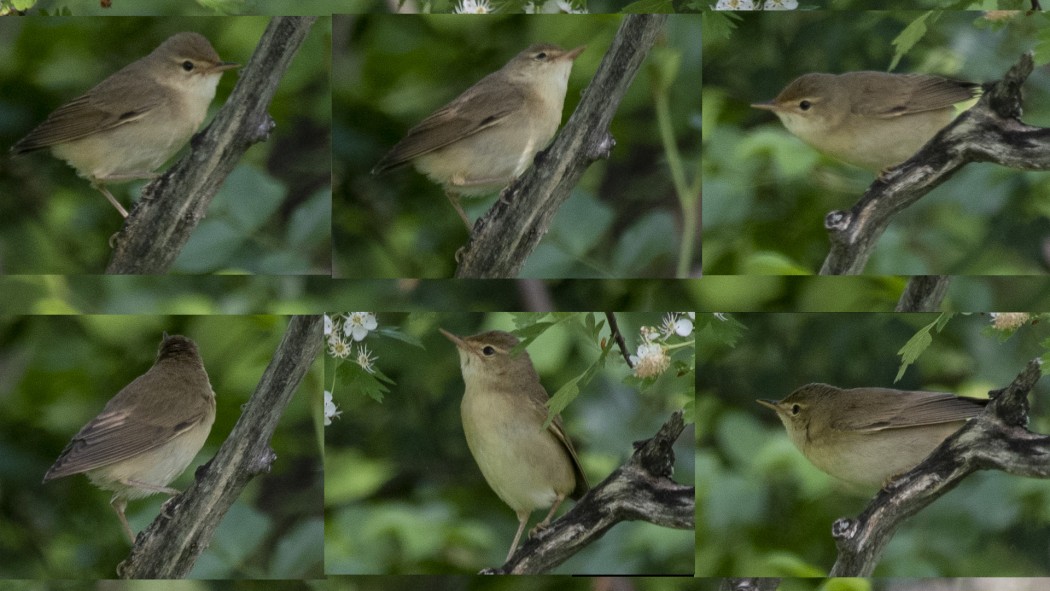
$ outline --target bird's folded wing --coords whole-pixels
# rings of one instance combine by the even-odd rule
[[[407,134],[375,168],[381,170],[387,170],[406,163],[415,158],[446,146],[454,142],[477,133],[499,123],[510,114],[520,109],[525,99],[524,94],[513,89],[501,88],[479,91],[472,88],[451,103],[436,111],[410,130]],[[485,107],[476,108],[479,104]]]
[[[159,104],[157,99],[143,96],[137,80],[115,80],[111,77],[87,93],[63,105],[50,114],[47,119],[14,146],[12,150],[18,154],[78,139],[128,123],[141,117]],[[99,95],[104,95],[106,100],[100,100]]]
[[[138,413],[133,417],[126,411],[104,411],[78,432],[64,450],[45,476],[45,481],[98,468],[130,458],[165,444],[196,425],[204,418],[204,413],[196,413],[175,424],[160,424],[146,420]]]
[[[951,394],[938,392],[909,392],[905,395],[883,397],[884,404],[868,408],[861,418],[839,419],[833,422],[832,427],[840,430],[863,431],[876,431],[885,429],[902,428],[953,422],[970,419],[979,414],[989,400],[982,399],[958,397]]]

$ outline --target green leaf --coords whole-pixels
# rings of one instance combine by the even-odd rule
[[[695,330],[698,336],[703,333],[705,339],[716,343],[720,343],[731,348],[735,346],[742,336],[747,327],[728,314],[698,314],[697,320],[695,324]]]
[[[524,349],[533,341],[541,335],[548,329],[556,324],[556,322],[535,322],[537,323],[517,329],[514,332],[519,338],[521,342],[515,347],[514,352]]]
[[[588,334],[595,334],[595,322],[593,314],[585,314],[584,316],[583,325]]]
[[[769,251],[759,251],[746,258],[743,265],[744,275],[774,275],[778,276],[793,275],[812,275],[811,271],[805,268],[799,263],[780,253]]]
[[[835,578],[827,581],[823,587],[821,587],[821,591],[871,591],[872,587],[871,582],[865,579],[855,578]]]
[[[389,389],[385,384],[394,384],[393,380],[383,374],[380,369],[374,367],[374,373],[367,372],[356,363],[345,363],[340,369],[345,368],[344,372],[350,374],[348,378],[339,382],[352,393],[366,396],[377,402],[382,402]]]
[[[234,503],[226,514],[210,543],[210,552],[205,553],[211,560],[199,561],[194,567],[193,576],[205,578],[223,577],[225,573],[236,572],[238,566],[243,564],[264,543],[273,527],[272,519],[267,514],[255,509],[249,503]]]
[[[610,338],[598,358],[590,367],[581,374],[570,380],[555,392],[547,404],[549,410],[547,419],[544,424],[544,428],[548,427],[555,417],[563,411],[576,397],[582,388],[586,386],[605,364],[608,354],[616,344]]]
[[[923,14],[910,23],[891,43],[897,48],[888,70],[893,71],[902,57],[909,51],[924,37],[927,31],[926,20],[935,14],[934,10]]]
[[[901,366],[895,378],[894,383],[898,382],[902,377],[908,367],[915,362],[919,356],[932,342],[932,338],[929,332],[933,325],[927,325],[913,336],[898,352],[902,359]]]
[[[583,313],[581,324],[580,328],[590,341],[598,345],[602,337],[602,332],[605,328],[606,324],[605,318],[603,313],[594,312],[596,313]]]
[[[825,576],[826,574],[821,568],[806,561],[802,557],[786,552],[781,553],[772,553],[768,561],[769,567],[767,570],[772,573],[779,575],[791,577],[803,577],[808,578]]]
[[[638,276],[644,275],[644,270],[659,265],[660,260],[668,259],[674,256],[674,244],[679,240],[678,229],[673,216],[669,211],[659,210],[641,216],[623,231],[613,253],[613,260],[617,268],[630,270]]]
[[[591,366],[587,371],[573,378],[561,386],[550,399],[547,404],[549,408],[548,417],[544,424],[544,428],[548,427],[555,416],[561,413],[578,395],[580,391],[580,383],[586,380],[587,376],[591,373],[595,366]]]
[[[919,329],[917,333],[910,338],[898,352],[902,359],[902,364],[894,381],[897,382],[901,379],[908,367],[915,362],[918,358],[929,346],[932,342],[931,330],[935,329],[939,332],[945,327],[954,313],[942,313],[939,317],[929,324]]]
[[[421,340],[413,335],[408,334],[395,327],[378,328],[375,332],[384,336],[390,337],[417,347],[424,350],[425,348]]]
[[[222,191],[216,198],[215,205],[209,213],[215,216],[227,216],[230,223],[240,229],[246,237],[257,230],[275,214],[285,199],[286,187],[263,170],[250,165],[240,165],[227,178]]]
[[[703,15],[701,35],[703,40],[716,40],[727,39],[731,36],[732,32],[737,26],[734,21],[742,20],[742,16],[731,12],[721,11],[706,11]]]
[[[518,313],[511,313],[511,316],[515,329],[520,329],[531,325],[543,319],[547,316],[546,312],[539,313],[531,312],[520,312]]]
[[[174,266],[180,273],[203,273],[214,272],[224,267],[247,239],[246,235],[226,218],[217,217],[215,218],[205,218],[197,227],[177,258]]]
[[[269,561],[269,569],[267,573],[268,578],[281,579],[310,578],[323,569],[320,558],[324,553],[324,522],[320,517],[299,522],[281,537],[278,543],[274,558]]]
[[[944,329],[955,314],[956,313],[942,313],[935,321],[935,328],[937,332],[941,332]]]
[[[230,174],[209,210],[209,216],[200,223],[177,258],[175,267],[179,272],[192,273],[218,272],[237,263],[244,265],[247,259],[240,259],[241,249],[249,248],[259,230],[277,211],[285,196],[285,188],[263,170],[257,169],[249,165],[240,165]],[[248,200],[242,196],[252,196]]]
[[[332,201],[330,189],[324,189],[317,192],[304,203],[296,208],[289,223],[287,233],[287,239],[289,246],[301,252],[306,252],[311,250],[313,246],[330,238]]]
[[[550,228],[547,240],[557,245],[560,255],[537,269],[537,273],[546,276],[563,276],[557,263],[563,265],[577,262],[595,249],[607,247],[605,235],[616,217],[613,208],[600,200],[593,193],[578,190],[559,210]],[[582,228],[587,228],[586,232],[579,231]]]
[[[1050,27],[1044,27],[1037,32],[1035,36],[1037,41],[1034,47],[1034,54],[1033,58],[1036,66],[1041,66],[1050,63]]]

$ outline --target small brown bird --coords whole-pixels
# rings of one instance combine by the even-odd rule
[[[764,103],[755,103],[752,107],[773,112],[790,132],[818,150],[855,166],[877,172],[882,171],[903,162],[913,155],[956,116],[955,105],[971,99],[979,90],[979,85],[934,75],[908,74],[863,71],[840,74],[811,73],[800,76],[785,87],[775,99]]]
[[[909,471],[925,459],[935,448],[972,418],[981,413],[988,400],[963,397],[941,392],[911,391],[872,387],[844,389],[816,382],[798,388],[781,401],[761,400],[757,402],[775,411],[794,444],[817,468],[844,481],[864,486],[881,486],[893,477]]]
[[[199,128],[205,117],[222,73],[239,65],[222,61],[208,40],[198,33],[184,32],[170,37],[148,55],[119,70],[79,97],[59,107],[40,124],[10,149],[16,155],[50,147],[54,156],[65,161],[104,195],[123,217],[129,217],[127,212],[106,187],[106,183],[157,177],[154,171],[179,150]]]
[[[411,163],[421,172],[445,188],[446,195],[470,232],[471,225],[458,200],[458,196],[477,196],[495,193],[507,186],[531,165],[536,154],[548,145],[560,125],[569,76],[574,60],[586,48],[582,46],[568,51],[552,43],[533,44],[517,55],[499,70],[481,79],[448,104],[434,112],[413,128],[372,169],[374,175]]]
[[[566,434],[560,417],[556,416],[547,428],[542,428],[548,413],[545,405],[549,399],[527,352],[509,353],[520,341],[508,332],[492,331],[462,338],[440,328],[440,331],[458,347],[463,378],[466,386],[461,405],[461,417],[468,446],[488,484],[517,515],[519,525],[506,559],[513,555],[529,517],[534,510],[550,506],[549,514],[534,528],[533,533],[547,526],[559,505],[568,497],[579,499],[588,491],[588,484],[571,441]]]
[[[215,397],[196,345],[191,339],[179,335],[169,336],[165,332],[153,367],[125,387],[107,403],[102,411],[76,434],[44,476],[43,482],[83,472],[96,487],[114,492],[111,502],[131,543],[135,538],[125,515],[126,501],[161,493],[175,496],[181,491],[166,486],[183,472],[202,447],[210,432],[215,416]]]

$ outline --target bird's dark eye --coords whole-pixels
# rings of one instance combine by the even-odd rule
[[[806,111],[810,109],[812,105],[810,101],[804,100],[799,103],[799,107],[801,110]]]
[[[485,346],[482,350],[483,354],[487,356],[492,356],[495,352],[495,351],[494,347],[490,346]]]
[[[798,415],[801,409],[799,404],[795,404],[791,406],[791,411],[792,415]]]
[[[535,55],[535,59],[539,61],[545,60],[547,58],[547,54],[544,52],[540,52]]]
[[[181,65],[184,70],[184,71],[189,72],[193,70],[194,69],[194,65],[191,61],[187,60],[186,60]]]

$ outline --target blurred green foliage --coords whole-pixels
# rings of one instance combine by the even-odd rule
[[[698,301],[698,310],[749,312],[754,311],[853,312],[875,311],[892,312],[908,281],[908,277],[886,276],[845,277],[808,276],[804,277],[774,276],[707,276],[691,286],[691,292]],[[951,278],[947,295],[942,305],[945,310],[977,311],[1000,310],[1041,310],[1050,305],[1050,280],[1034,277],[990,277],[958,276]]]
[[[537,309],[549,301],[554,308],[565,310],[602,309],[655,310],[688,310],[700,305],[700,281],[651,280],[522,282],[511,280],[462,280],[456,281],[332,280],[324,277],[220,276],[187,277],[183,276],[80,276],[0,276],[0,291],[3,295],[3,311],[7,314],[65,314],[88,313],[139,314],[164,313],[181,314],[320,313],[328,309],[357,309],[365,306],[392,311],[423,310],[439,311]],[[716,277],[703,283],[717,290],[722,280]],[[1031,283],[1020,286],[1027,290],[1040,290],[1041,285]]]
[[[0,276],[0,293],[4,294],[5,314],[133,313],[222,314],[273,313],[320,313],[328,309],[357,309],[365,306],[394,311],[423,310],[438,311],[536,309],[542,295],[558,310],[610,309],[635,310],[806,311],[892,311],[908,280],[900,277],[748,277],[710,276],[697,281],[635,280],[521,282],[512,280],[460,280],[456,281],[332,280],[323,277],[221,276],[192,277]],[[1003,310],[1038,310],[1050,307],[1050,279],[1029,277],[954,277],[944,304],[946,310],[970,311]]]
[[[111,5],[104,8],[99,0],[37,0],[29,14],[88,16],[210,16],[233,15],[316,15],[325,16],[340,12],[355,13],[379,9],[383,4],[377,0],[196,0],[192,2],[185,0],[111,0]]]
[[[966,11],[990,10],[1023,10],[1032,8],[1031,0],[822,0],[803,0],[798,2],[799,12],[820,10],[837,11],[846,13],[860,11],[891,11],[896,12],[922,10]],[[738,14],[743,14],[747,11],[714,11],[715,2],[705,3],[705,35],[709,31],[723,37],[733,28],[732,23]],[[792,14],[782,10],[773,12],[775,14]],[[764,5],[764,0],[756,0],[755,4]]]
[[[835,518],[857,516],[875,491],[854,489],[819,471],[793,446],[775,415],[753,402],[760,398],[781,399],[799,386],[819,381],[843,387],[876,386],[943,391],[979,397],[1008,384],[1029,360],[1045,354],[1046,323],[1025,326],[1004,342],[988,333],[988,315],[955,316],[898,383],[892,382],[901,363],[897,352],[918,331],[938,317],[932,314],[784,314],[738,314],[731,317],[746,327],[743,337],[734,347],[706,332],[697,333],[700,352],[697,416],[700,447],[697,459],[698,487],[697,574],[703,576],[741,575],[803,577],[822,576],[834,562],[836,550],[829,530]],[[1050,491],[1046,481],[1020,478],[997,472],[972,474],[957,488],[902,524],[874,572],[876,576],[1031,576],[1047,573],[1045,547],[1050,531]],[[1050,433],[1049,387],[1044,379],[1031,395],[1033,432]]]
[[[467,335],[491,329],[513,330],[515,321],[507,314],[381,313],[378,317],[380,327],[392,325],[420,340],[425,348],[373,334],[364,341],[377,357],[376,366],[396,382],[381,404],[346,387],[341,372],[326,375],[325,383],[343,412],[326,430],[326,570],[331,573],[470,573],[502,563],[518,523],[513,513],[489,488],[466,447],[459,416],[459,401],[464,390],[456,348],[436,329]],[[640,392],[624,384],[628,371],[618,350],[562,415],[593,486],[629,457],[632,441],[650,438],[674,411],[693,399],[693,375],[678,376],[668,371],[650,387]],[[555,571],[562,573],[692,573],[694,532],[667,529],[643,522],[622,522]],[[527,349],[549,393],[582,373],[599,355],[598,345],[574,318],[547,330]],[[693,483],[693,430],[687,429],[677,442],[676,482]],[[636,349],[640,324],[659,325],[660,314],[616,314],[629,348]],[[535,513],[529,527],[543,517]]]
[[[18,10],[30,10],[29,14],[92,16],[173,16],[258,15],[311,15],[358,14],[372,12],[390,12],[395,9],[405,12],[452,12],[458,4],[458,0],[395,0],[382,2],[378,0],[197,0],[190,2],[183,0],[112,0],[110,7],[102,7],[100,0],[2,0],[0,8],[10,1]],[[590,0],[581,3],[592,13],[629,12],[667,12],[675,10],[697,13],[701,9],[698,0],[679,1],[665,0],[635,2],[631,0]],[[498,0],[489,3],[493,9],[503,13],[521,12],[529,0]]]
[[[268,111],[278,125],[267,141],[252,147],[229,176],[172,270],[184,273],[328,273],[330,265],[330,108],[329,89],[330,19],[318,20],[283,78]],[[222,58],[246,65],[269,20],[263,17],[215,18],[40,18],[0,19],[0,144],[5,151],[59,106],[85,92],[118,69],[147,54],[171,34],[186,30],[198,31],[210,39]],[[3,273],[101,273],[110,255],[109,238],[123,226],[120,217],[98,192],[63,162],[43,151],[0,161],[0,261]],[[129,210],[145,181],[113,185],[114,194]],[[223,76],[211,112],[219,108],[237,82],[236,72]]]
[[[374,164],[415,124],[534,42],[547,41],[570,47],[586,44],[589,48],[575,61],[563,115],[567,120],[617,30],[621,18],[613,16],[370,16],[336,16],[333,63],[333,146],[335,273],[347,277],[450,277],[455,267],[454,252],[468,240],[465,230],[439,187],[409,168],[374,177],[368,173]],[[642,68],[619,108],[610,130],[617,143],[610,160],[595,161],[559,212],[551,228],[521,272],[526,277],[628,277],[673,276],[681,227],[677,204],[656,127],[651,95],[652,71]],[[650,60],[681,60],[683,65],[669,88],[673,129],[686,155],[698,151],[699,16],[672,16]],[[469,216],[475,218],[492,206],[494,196],[463,200]]]
[[[95,488],[80,474],[41,485],[42,476],[73,435],[102,409],[112,396],[151,366],[163,331],[189,336],[197,342],[217,398],[217,417],[210,436],[197,460],[171,486],[182,490],[192,482],[195,469],[213,456],[235,423],[281,339],[288,320],[273,316],[33,316],[11,317],[0,317],[0,482],[0,576],[7,578],[114,578],[116,565],[128,555],[127,543],[109,501],[110,493]],[[321,450],[318,429],[323,364],[318,359],[281,419],[271,445],[278,455],[270,472],[254,479],[222,520],[209,546],[190,573],[190,578],[308,578],[321,576],[323,544]],[[141,531],[158,515],[164,494],[130,502],[127,514],[133,530]]]
[[[705,274],[804,274],[817,272],[829,248],[823,220],[828,211],[848,208],[873,180],[873,175],[825,157],[795,138],[771,114],[748,108],[750,103],[772,99],[789,81],[804,73],[886,69],[895,58],[893,42],[916,18],[925,18],[926,32],[900,62],[897,72],[928,72],[981,82],[999,80],[1024,51],[1034,48],[1050,22],[1045,14],[1015,14],[1004,20],[988,21],[979,13],[866,12],[860,13],[802,11],[791,13],[743,13],[734,15],[735,30],[706,34],[703,40],[704,173],[704,236]],[[929,274],[984,275],[1045,273],[1049,263],[1043,250],[1050,231],[1050,175],[985,164],[968,165],[940,187],[897,216],[879,242],[865,272],[875,274]],[[1050,127],[1050,77],[1038,69],[1025,85],[1025,123]]]
[[[436,576],[416,576],[409,579],[419,588],[429,591],[626,591],[633,589],[640,591],[716,591],[718,580],[704,580],[676,577],[640,577],[622,578],[606,577],[598,578],[532,575],[523,577]],[[327,591],[390,591],[404,588],[406,578],[390,576],[347,577],[342,576],[331,576],[320,586]]]

